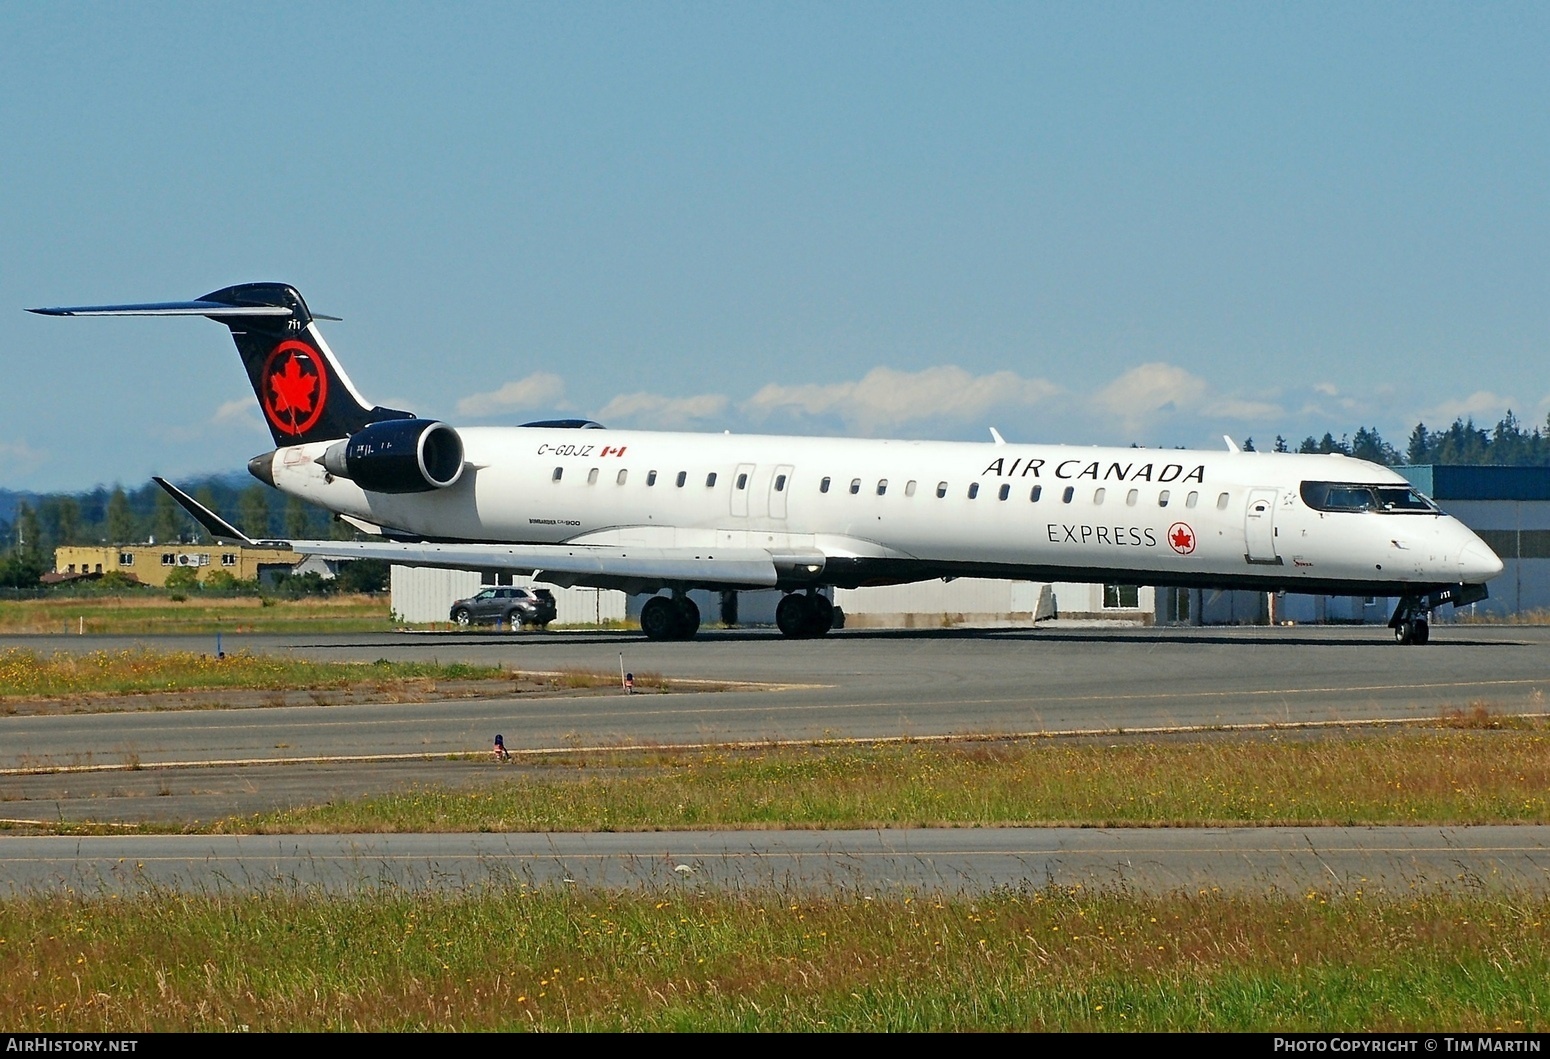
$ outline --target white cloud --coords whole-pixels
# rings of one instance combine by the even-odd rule
[[[261,424],[257,403],[251,396],[225,402],[219,406],[209,420],[211,424],[221,425],[233,423],[250,424]]]
[[[883,367],[875,368],[858,380],[824,385],[814,384],[792,385],[768,384],[741,405],[744,412],[757,419],[780,413],[804,416],[832,416],[867,433],[898,427],[911,422],[935,420],[967,421],[985,416],[992,408],[1033,405],[1060,392],[1059,388],[1046,380],[1024,378],[1008,370],[976,377],[958,366],[931,367],[918,372],[903,372]]]
[[[596,418],[606,426],[612,426],[619,422],[655,428],[703,426],[709,421],[723,417],[730,405],[725,395],[705,394],[676,398],[645,392],[616,395],[598,411]]]
[[[1490,425],[1498,421],[1509,408],[1520,407],[1519,403],[1511,398],[1486,391],[1478,391],[1465,397],[1445,400],[1419,414],[1420,420],[1428,424],[1430,429],[1444,428],[1456,419],[1475,419],[1478,425]]]
[[[1092,397],[1097,407],[1117,419],[1129,431],[1140,431],[1158,419],[1180,414],[1198,417],[1238,420],[1258,420],[1283,414],[1281,408],[1270,402],[1217,393],[1207,381],[1177,366],[1160,362],[1137,365],[1096,392]]]
[[[207,442],[211,439],[251,435],[257,438],[269,438],[269,432],[255,399],[251,395],[223,402],[204,420],[178,424],[167,424],[151,429],[151,436],[163,441],[180,445],[198,442]]]
[[[564,393],[564,382],[559,376],[544,372],[536,372],[522,379],[508,382],[492,392],[475,394],[458,400],[456,408],[459,415],[473,417],[496,415],[504,412],[554,406]]]
[[[18,479],[36,469],[50,459],[50,455],[46,452],[32,447],[23,440],[13,442],[0,442],[0,462],[5,465],[8,478],[13,476]]]

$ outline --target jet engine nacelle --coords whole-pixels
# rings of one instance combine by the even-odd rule
[[[458,481],[463,471],[464,451],[462,442],[455,430],[441,422],[422,419],[395,419],[368,424],[349,437],[330,446],[318,461],[331,474],[351,480],[365,490],[386,493],[414,493],[449,487]]]

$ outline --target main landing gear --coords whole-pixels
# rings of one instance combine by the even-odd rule
[[[687,595],[675,592],[671,597],[655,596],[645,602],[641,612],[640,621],[642,630],[648,639],[661,641],[688,640],[694,637],[699,627],[701,618],[699,609]]]
[[[832,627],[834,618],[834,608],[830,600],[814,591],[810,591],[805,594],[793,593],[785,595],[776,608],[776,623],[782,635],[793,638],[808,638],[822,636],[828,633]]]

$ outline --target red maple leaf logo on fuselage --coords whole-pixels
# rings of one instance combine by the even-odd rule
[[[294,339],[279,344],[269,355],[263,369],[264,388],[262,403],[267,419],[279,433],[294,436],[303,435],[315,425],[323,410],[327,387],[327,379],[316,351],[305,343]]]
[[[1189,554],[1194,551],[1196,540],[1194,532],[1186,523],[1175,523],[1169,529],[1167,537],[1170,547],[1179,554]]]

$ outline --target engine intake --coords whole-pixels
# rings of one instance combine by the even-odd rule
[[[403,419],[378,422],[367,425],[349,437],[330,446],[317,461],[331,474],[351,480],[365,490],[386,493],[414,493],[449,487],[458,481],[463,471],[464,451],[460,437],[452,428],[441,422],[421,419]]]

